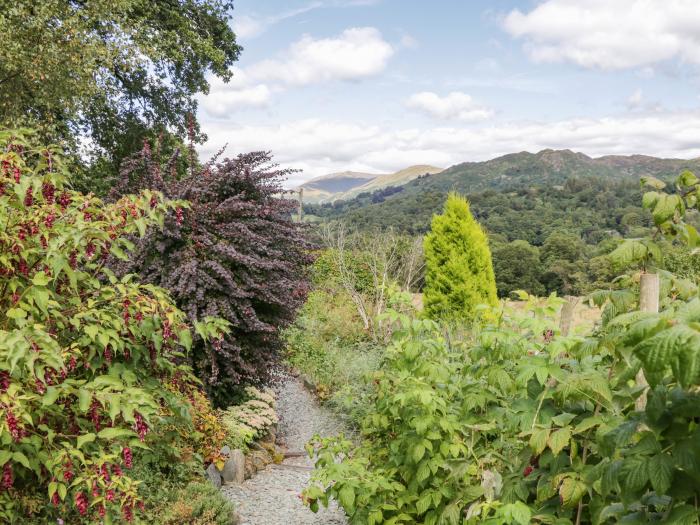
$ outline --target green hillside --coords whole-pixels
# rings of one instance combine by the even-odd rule
[[[536,154],[526,153],[511,154],[484,162],[459,164],[435,175],[420,177],[403,186],[391,186],[344,201],[306,206],[307,218],[317,220],[341,219],[361,230],[375,230],[389,227],[410,235],[422,235],[428,231],[432,215],[441,210],[449,192],[453,190],[468,196],[473,214],[489,234],[500,295],[508,295],[513,289],[524,288],[534,293],[582,294],[606,283],[614,274],[603,255],[611,250],[621,236],[643,236],[651,223],[648,212],[641,208],[640,177],[649,176],[670,180],[685,168],[700,172],[700,160],[661,159],[643,156],[611,156],[593,159],[577,152],[545,150]],[[696,222],[696,214],[688,219]]]
[[[443,171],[443,169],[428,165],[414,165],[391,174],[383,175],[378,176],[359,186],[357,186],[341,194],[335,196],[335,199],[342,200],[347,200],[355,197],[363,193],[376,191],[391,186],[402,186],[415,179],[424,175],[431,175],[439,173]]]
[[[391,226],[408,233],[422,233],[427,230],[430,219],[442,206],[449,190],[470,196],[475,213],[491,232],[540,244],[546,232],[566,226],[587,236],[593,230],[620,230],[622,215],[640,209],[639,179],[643,176],[671,179],[684,169],[698,170],[700,160],[662,159],[644,156],[608,156],[595,159],[567,150],[544,150],[535,154],[525,152],[507,155],[484,162],[469,162],[456,165],[430,177],[420,177],[401,187],[389,187],[342,202],[307,207],[307,213],[325,218],[343,218],[363,228],[371,228]],[[600,223],[600,212],[606,220]]]

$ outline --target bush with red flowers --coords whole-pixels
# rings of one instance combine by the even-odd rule
[[[132,245],[128,239],[145,233],[148,227],[162,223],[167,210],[184,207],[185,203],[165,202],[159,192],[147,191],[107,204],[92,196],[69,190],[67,169],[56,149],[31,147],[29,132],[0,131],[0,354],[0,522],[5,523],[102,521],[109,523],[137,520],[142,506],[137,483],[131,476],[133,449],[148,446],[143,442],[162,417],[163,409],[187,419],[187,403],[163,385],[177,373],[191,378],[190,368],[181,364],[192,340],[184,314],[178,310],[164,291],[152,285],[141,285],[131,276],[118,278],[104,266],[110,256],[124,258]],[[199,327],[202,334],[212,331]]]

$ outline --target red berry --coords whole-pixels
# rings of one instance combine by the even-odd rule
[[[135,424],[135,429],[138,434],[141,441],[145,441],[145,437],[149,430],[149,428],[142,416],[137,412],[134,415],[136,423]]]
[[[2,393],[6,392],[9,387],[10,383],[10,377],[9,372],[5,371],[0,371],[0,393]]]
[[[0,483],[0,489],[9,490],[13,486],[14,480],[13,470],[10,461],[4,464],[3,469],[2,476],[2,480]]]
[[[102,408],[100,403],[95,399],[93,399],[89,410],[89,414],[95,428],[98,432],[101,427],[101,417],[97,411]]]
[[[59,204],[64,208],[68,206],[71,202],[72,198],[71,197],[67,192],[63,192],[59,198]]]
[[[124,447],[122,452],[123,456],[124,462],[125,467],[129,469],[132,467],[132,452],[129,447]]]
[[[523,474],[524,477],[528,477],[533,471],[534,470],[532,466],[530,465],[529,465],[524,469]]]
[[[75,498],[75,504],[81,516],[83,516],[87,513],[88,507],[88,501],[87,497],[84,492],[79,492]]]
[[[6,421],[9,430],[12,437],[15,441],[19,441],[23,437],[24,433],[22,427],[20,427],[19,422],[12,410],[8,408],[6,412]]]
[[[64,465],[63,477],[65,481],[65,482],[70,483],[74,476],[74,474],[72,470],[72,462],[69,458]]]
[[[33,204],[33,188],[29,187],[25,195],[24,201],[24,205],[27,207],[31,207]]]
[[[50,182],[44,182],[42,186],[42,195],[44,198],[45,202],[49,204],[53,204],[54,200],[54,196],[55,188]]]

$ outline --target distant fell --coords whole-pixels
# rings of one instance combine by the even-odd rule
[[[350,199],[365,192],[370,192],[390,186],[401,186],[422,175],[439,173],[443,169],[428,165],[414,165],[390,174],[375,174],[360,172],[347,171],[329,174],[308,181],[300,186],[304,191],[304,202],[309,203],[319,203]]]
[[[432,215],[440,210],[449,192],[454,191],[469,196],[481,221],[486,219],[492,231],[507,232],[508,228],[518,230],[530,223],[539,225],[542,217],[548,217],[548,222],[530,236],[531,242],[540,242],[543,231],[565,226],[586,235],[582,221],[571,221],[579,209],[583,214],[588,207],[598,210],[619,208],[620,214],[612,217],[606,226],[609,230],[622,229],[621,222],[627,212],[643,213],[639,208],[641,197],[639,178],[651,176],[670,182],[686,168],[700,175],[700,159],[673,159],[639,155],[609,155],[596,158],[575,151],[546,149],[536,153],[522,152],[508,154],[486,161],[460,163],[426,177],[418,176],[390,190],[380,185],[389,178],[379,177],[333,197],[334,205],[309,206],[307,213],[320,219],[342,218],[363,228],[381,228],[391,226],[410,233],[422,233],[427,230]],[[594,221],[586,226],[590,231],[599,229]],[[496,201],[504,211],[490,207]],[[513,214],[505,213],[512,207]]]
[[[332,200],[334,195],[340,194],[349,190],[355,187],[360,186],[376,178],[379,174],[373,174],[360,172],[344,171],[321,176],[310,180],[300,186],[304,191],[304,202],[323,202]]]

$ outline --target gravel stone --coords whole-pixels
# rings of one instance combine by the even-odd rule
[[[313,464],[308,457],[286,458],[281,465],[270,465],[240,485],[223,485],[222,490],[224,495],[233,501],[241,518],[241,525],[347,525],[347,518],[333,501],[328,509],[321,508],[315,515],[304,505],[300,496],[310,477]],[[330,436],[347,431],[339,419],[319,405],[299,379],[283,373],[278,379],[275,389],[277,394],[277,411],[280,419],[278,441],[283,442],[287,450],[293,452],[303,451],[306,443],[317,433],[323,436]]]

